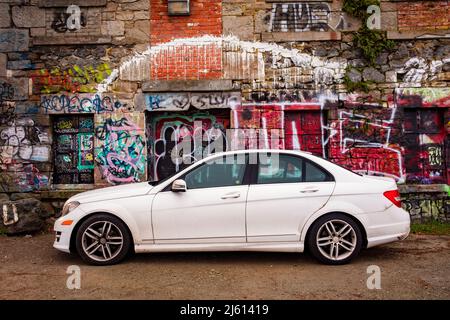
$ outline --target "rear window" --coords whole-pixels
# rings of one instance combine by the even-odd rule
[[[339,164],[333,162],[324,158],[319,158],[326,161],[341,168],[354,174],[362,177],[363,175],[354,171],[343,166]]]

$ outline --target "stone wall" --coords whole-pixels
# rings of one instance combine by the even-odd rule
[[[134,119],[134,97],[138,87],[138,83],[127,81],[114,82],[107,93],[100,93],[100,86],[114,76],[113,71],[136,52],[142,52],[148,47],[150,34],[149,0],[85,0],[81,1],[13,0],[1,0],[0,8],[0,183],[2,219],[9,233],[26,232],[42,228],[43,224],[39,222],[59,214],[65,199],[78,192],[107,184],[107,175],[101,175],[100,156],[105,146],[99,142],[103,138],[110,139],[106,123],[113,124],[123,118]],[[98,155],[98,179],[94,182],[94,155]],[[98,137],[94,135],[94,126],[99,119],[103,122],[97,126]],[[18,212],[20,222],[14,223],[14,212]],[[102,118],[94,118],[94,114],[111,114]],[[32,212],[27,212],[30,205],[39,208]],[[143,115],[138,115],[141,119],[140,127],[144,130]],[[63,116],[69,114],[80,114],[76,118]],[[145,170],[140,172],[139,178],[145,179]],[[106,131],[99,132],[102,125]]]
[[[361,27],[361,21],[342,12],[342,1],[228,0],[217,1],[191,0],[191,14],[187,16],[167,16],[167,0],[38,0],[0,0],[0,185],[3,202],[26,197],[40,198],[49,211],[58,213],[65,199],[71,194],[92,188],[161,178],[182,168],[168,157],[181,136],[195,134],[194,121],[202,121],[202,131],[208,138],[200,145],[194,144],[192,159],[221,139],[231,148],[268,147],[306,150],[363,173],[393,177],[401,185],[405,204],[414,219],[423,220],[435,218],[448,222],[448,186],[450,179],[450,146],[448,135],[450,128],[450,48],[447,1],[381,1],[381,27],[396,46],[380,54],[373,65],[363,57],[361,49],[352,45],[353,33]],[[349,92],[344,82],[345,78],[367,84],[369,92]],[[243,142],[236,138],[241,129],[256,129],[253,136],[245,136]],[[4,221],[14,221],[13,203],[8,202]],[[48,218],[36,212],[43,220]]]

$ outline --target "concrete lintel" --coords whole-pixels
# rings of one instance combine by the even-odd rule
[[[406,184],[402,185],[398,185],[399,190],[401,194],[416,193],[447,193],[447,190],[448,186],[444,184],[440,184],[420,185],[409,184]]]
[[[397,31],[388,31],[387,34],[388,39],[396,40],[417,39],[431,39],[450,38],[450,30],[426,30],[422,31],[405,31],[401,32]]]
[[[271,3],[293,3],[298,1],[288,0],[265,0],[266,2]],[[308,0],[304,2],[333,2],[333,0]]]
[[[66,45],[71,44],[75,45],[82,44],[108,44],[112,42],[111,36],[106,36],[101,35],[97,36],[79,36],[81,37],[73,36],[41,36],[32,38],[32,46],[41,45]]]
[[[71,5],[76,5],[80,7],[93,7],[106,6],[107,2],[107,0],[85,0],[81,1],[65,0],[39,0],[38,5],[40,7],[48,8],[59,7],[67,7]]]
[[[144,83],[143,82],[142,89],[143,92],[171,92],[196,91],[200,92],[211,91],[229,91],[233,90],[232,80],[174,80],[170,81],[164,80],[152,80]]]
[[[341,40],[341,32],[333,32],[335,31],[328,32],[324,32],[306,31],[304,32],[268,32],[262,33],[262,40],[265,41],[283,42],[290,41],[320,41],[337,40]]]

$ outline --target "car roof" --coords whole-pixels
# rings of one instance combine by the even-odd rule
[[[284,153],[302,155],[312,155],[312,153],[304,151],[296,150],[275,149],[246,149],[242,150],[238,150],[222,152],[212,154],[207,156],[205,159],[214,156],[229,155],[247,153]]]

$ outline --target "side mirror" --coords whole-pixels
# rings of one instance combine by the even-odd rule
[[[184,180],[180,179],[176,180],[172,183],[171,191],[172,190],[174,192],[186,192],[187,190],[186,182]]]

